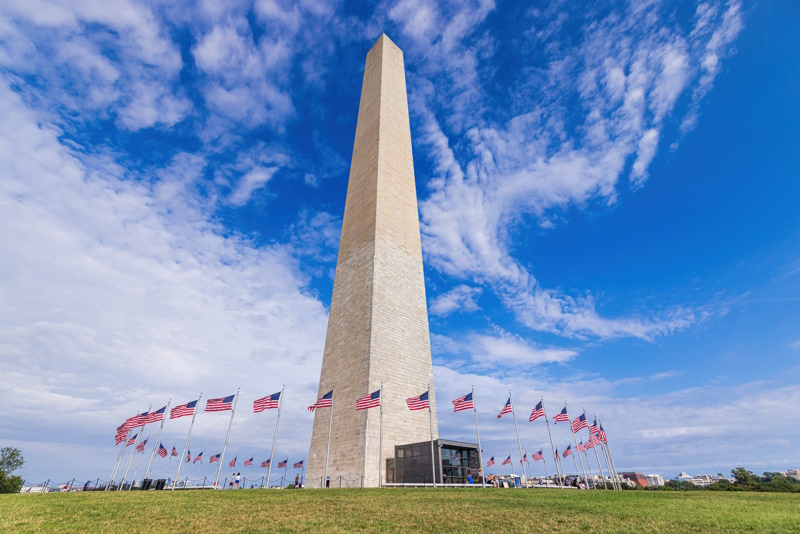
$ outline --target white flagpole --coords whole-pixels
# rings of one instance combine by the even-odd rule
[[[522,461],[522,452],[518,429],[517,424],[513,402],[511,391],[509,388],[509,400],[511,404],[512,417],[514,421],[520,456],[519,456],[522,466],[523,474],[523,478],[525,478],[525,473],[524,464]],[[513,460],[511,465],[513,466]],[[512,469],[512,475],[513,473],[513,468]]]
[[[584,450],[583,453],[587,460],[587,464],[586,464],[589,470],[590,477],[594,480],[593,471],[592,473],[591,467],[589,462],[588,453],[586,453],[585,448],[584,446]],[[595,483],[593,488],[597,489],[597,487]],[[580,454],[580,450],[578,450],[576,454]],[[587,487],[588,489],[588,484]]]
[[[543,453],[542,459],[544,464],[545,474],[545,487],[547,487],[547,482],[549,477],[546,465],[546,459],[544,454]]]
[[[382,439],[383,435],[382,432],[383,410],[383,404],[382,385],[381,381],[380,388],[380,425],[379,452],[379,487],[382,487]]]
[[[135,449],[138,444],[143,433],[144,428],[145,424],[143,423],[139,428],[134,445],[134,449],[130,456],[122,479],[117,491],[121,491],[129,469],[133,456]],[[148,409],[149,410],[145,413],[149,413],[152,408],[152,403]]]
[[[280,396],[275,428],[268,470],[267,485],[267,489],[269,489],[269,480],[271,475],[271,471],[273,460],[275,446],[276,442],[278,427],[283,398],[284,393],[285,385],[282,385],[281,395]]]
[[[147,479],[157,449],[160,444],[160,438],[167,415],[169,411],[169,407],[171,402],[171,397],[165,407],[165,410],[162,419],[161,425],[155,442],[144,478]]]
[[[369,433],[368,435],[369,419],[369,410],[364,410],[366,415],[365,434],[365,440],[364,463],[364,472],[362,486],[365,486],[367,482],[367,469],[368,449]],[[367,390],[371,389],[369,386]]]
[[[596,457],[600,471],[601,476],[601,480],[603,484],[603,489],[605,489],[605,479],[601,464],[600,465],[599,456],[597,452],[596,447],[593,447]],[[588,424],[588,417],[586,416],[585,407],[583,409],[584,416],[587,420]],[[589,465],[588,452],[587,454],[587,465]],[[590,439],[593,439],[591,434],[590,430]],[[591,469],[589,466],[590,472],[591,474]]]
[[[229,423],[229,427],[226,436],[226,438],[221,457],[214,485],[215,489],[217,489],[217,485],[223,463],[228,440],[237,402],[238,402],[238,395],[241,388],[237,388],[237,391],[234,397],[231,416]]]
[[[201,458],[200,465],[198,468],[198,471],[197,476],[199,479],[199,475],[201,471],[203,462]],[[203,449],[200,454],[203,455],[205,449]]]
[[[327,487],[323,484],[325,484],[328,479],[329,452],[330,448],[330,444],[332,428],[332,420],[333,404],[335,396],[335,384],[333,384],[331,395],[331,404],[329,412],[329,432],[328,436],[326,452],[325,471],[325,476],[322,487]]]
[[[618,483],[615,479],[611,468],[611,464],[609,460],[606,448],[604,443],[601,443],[601,448],[606,465],[609,472],[609,477],[611,481],[614,490],[622,490]]]
[[[123,445],[119,453],[110,477],[110,479],[105,488],[104,491],[108,491],[111,484],[113,480],[116,475],[120,462],[124,454],[124,452],[127,446],[127,442],[129,438],[130,432],[130,428],[126,433],[125,439],[121,442]]]
[[[478,452],[479,456],[480,470],[479,474],[484,473],[484,468],[482,458],[482,452],[480,438],[479,428],[478,423],[477,410],[475,406],[474,385],[472,385],[472,394],[473,408],[475,417],[477,438],[478,442]],[[482,485],[485,489],[485,476],[481,475]]]
[[[551,431],[549,425],[549,419],[546,413],[546,409],[545,409],[543,401],[543,397],[539,397],[541,398],[542,406],[543,413],[545,417],[548,433],[551,445],[551,452],[555,455],[555,448],[553,442]],[[561,488],[563,488],[561,480],[561,474],[559,470],[559,463],[560,462],[556,461],[557,475],[556,473],[558,485]]]
[[[432,479],[433,487],[436,488],[435,465],[435,460],[434,443],[432,423],[432,414],[430,384],[427,384],[428,391],[429,415],[430,432],[431,444],[432,468]]]
[[[581,468],[583,472],[583,476],[585,485],[587,490],[589,487],[588,480],[586,477],[585,469],[583,465],[582,459],[579,455],[579,459],[581,464]],[[572,427],[572,420],[570,415],[568,422],[570,423],[570,427],[573,437],[574,442],[577,450],[577,439],[574,431]],[[569,415],[568,406],[566,400],[565,401],[565,408],[567,408],[567,412]],[[577,470],[577,462],[576,465],[576,475],[578,475]],[[573,458],[575,455],[573,453]]]
[[[182,454],[179,461],[179,466],[176,475],[174,482],[173,480],[172,490],[175,489],[179,478],[181,469],[185,458],[189,440],[193,425],[197,414],[200,408],[200,402],[202,397],[202,393],[201,391],[196,402],[194,407],[193,414],[189,429],[188,428],[187,436]]]
[[[168,473],[168,471],[172,456],[171,451],[169,451],[168,462],[166,468],[165,466],[165,471],[163,476],[166,478]],[[175,447],[175,442],[173,445],[173,450]]]
[[[496,460],[493,464],[495,473],[495,480],[497,480],[499,485],[499,480],[497,478],[497,467]]]
[[[136,476],[142,459],[144,455],[144,450],[143,450],[137,462],[137,465],[134,472],[133,477],[131,484],[131,485],[128,490],[129,492],[132,488],[133,484],[135,484],[136,480]],[[149,434],[145,441],[149,440]]]
[[[605,441],[601,440],[601,441],[606,448],[608,454],[611,461],[611,469],[613,469],[615,477],[617,480],[619,485],[621,486],[621,482],[614,463],[613,457],[611,453],[609,443],[608,445],[607,436]],[[601,428],[602,426],[602,421],[598,419],[598,423]]]

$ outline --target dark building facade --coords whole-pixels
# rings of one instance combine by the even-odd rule
[[[435,472],[437,484],[462,484],[467,483],[467,478],[470,473],[475,484],[479,483],[482,475],[477,444],[442,439],[438,439],[433,441],[434,457],[432,466],[430,441],[395,446],[395,454],[393,459],[387,460],[387,483],[431,484]]]

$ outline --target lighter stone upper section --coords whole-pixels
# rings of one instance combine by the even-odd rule
[[[434,438],[438,437],[436,422],[429,332],[403,57],[402,51],[385,35],[381,35],[367,55],[335,278],[319,388],[319,396],[335,388],[332,412],[322,409],[316,411],[308,463],[307,486],[315,487],[324,482],[329,414],[333,416],[328,474],[333,485],[357,486],[375,486],[379,477],[379,410],[355,411],[355,400],[383,386],[383,463],[381,470],[385,481],[386,460],[394,457],[394,444],[417,442],[430,439],[428,411],[409,411],[404,399],[422,393],[430,387]]]

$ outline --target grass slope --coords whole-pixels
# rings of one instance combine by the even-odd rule
[[[636,492],[486,489],[392,489],[380,490],[272,490],[82,493],[0,495],[0,532],[243,532],[299,530],[413,532],[507,532],[528,529],[564,532],[633,531],[751,531],[800,532],[800,496],[788,494],[717,492]]]

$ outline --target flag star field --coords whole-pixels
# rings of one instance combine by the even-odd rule
[[[430,394],[442,438],[475,442],[475,417],[454,410],[471,402],[478,414],[484,457],[520,461],[512,417],[497,418],[511,392],[523,450],[551,452],[545,420],[562,452],[572,441],[570,424],[552,424],[567,400],[566,423],[582,415],[601,424],[620,472],[726,474],[739,464],[757,473],[800,467],[800,155],[799,9],[794,3],[733,0],[596,2],[235,0],[228,2],[49,1],[0,3],[0,356],[2,367],[0,445],[18,447],[27,461],[18,474],[32,481],[108,478],[119,450],[113,432],[129,417],[172,404],[138,435],[179,454],[192,421],[188,450],[223,451],[233,391],[240,392],[223,463],[241,454],[261,467],[269,457],[279,399],[282,412],[274,459],[281,469],[308,456],[314,407],[330,406],[318,388],[365,58],[383,31],[404,53],[434,371]],[[380,406],[372,383],[363,407]],[[527,417],[543,397],[547,416]],[[153,469],[160,474],[169,460],[158,454]],[[218,466],[189,467],[202,478]]]

